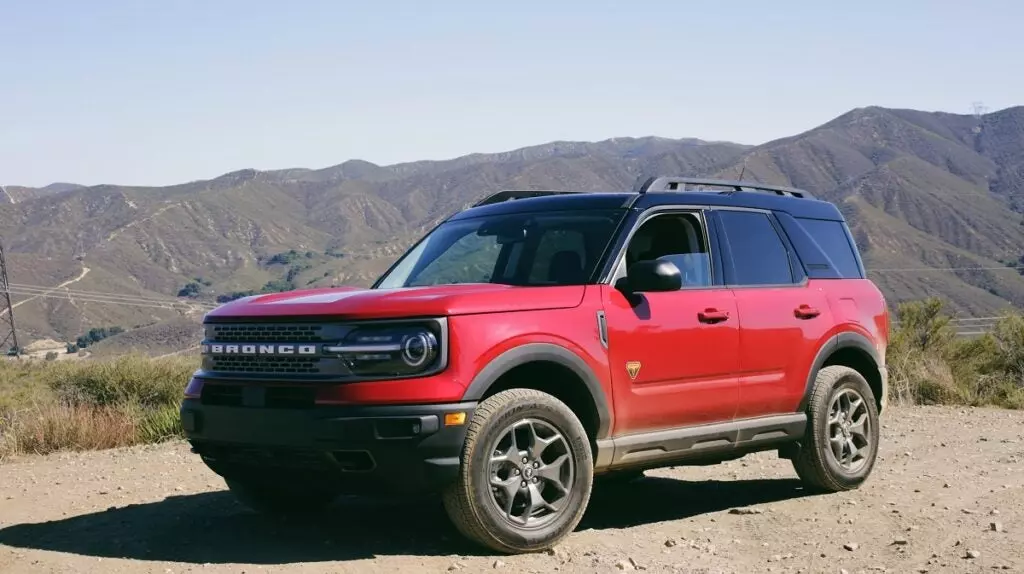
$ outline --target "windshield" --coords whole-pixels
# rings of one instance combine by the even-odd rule
[[[479,217],[445,222],[439,226],[413,248],[387,273],[379,280],[375,288],[391,288],[462,283],[493,283],[526,286],[582,285],[589,281],[625,210],[578,211],[523,213]]]

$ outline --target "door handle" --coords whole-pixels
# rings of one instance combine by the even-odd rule
[[[795,316],[800,319],[810,319],[816,317],[820,314],[820,310],[814,307],[804,304],[802,304],[794,310]]]
[[[704,323],[715,323],[728,320],[729,316],[728,312],[712,308],[708,308],[698,313],[698,320]]]

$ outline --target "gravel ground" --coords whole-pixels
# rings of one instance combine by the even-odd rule
[[[354,572],[616,572],[627,571],[712,573],[725,572],[1024,572],[1024,413],[994,409],[892,408],[884,418],[883,445],[873,476],[858,492],[810,497],[802,492],[789,463],[768,452],[717,466],[657,470],[629,485],[596,490],[582,524],[566,542],[551,552],[520,556],[495,556],[460,541],[436,500],[412,503],[342,500],[328,517],[309,523],[278,522],[248,512],[235,503],[220,481],[181,443],[109,451],[24,458],[0,466],[0,572]]]

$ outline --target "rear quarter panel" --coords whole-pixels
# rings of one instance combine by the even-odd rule
[[[867,279],[845,279],[841,280],[824,280],[818,281],[826,293],[834,319],[836,332],[851,331],[862,335],[873,344],[884,367],[889,336],[890,320],[886,302],[882,293],[874,283]]]

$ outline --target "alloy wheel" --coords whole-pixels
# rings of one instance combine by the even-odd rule
[[[566,507],[575,478],[576,471],[568,442],[561,432],[552,424],[536,418],[525,418],[506,427],[490,450],[489,472],[492,496],[492,500],[505,518],[517,527],[540,528],[558,516]]]
[[[837,393],[832,399],[829,409],[828,428],[831,454],[837,464],[845,471],[851,473],[857,472],[867,461],[872,446],[870,438],[872,429],[867,405],[863,397],[854,389],[846,388]]]

